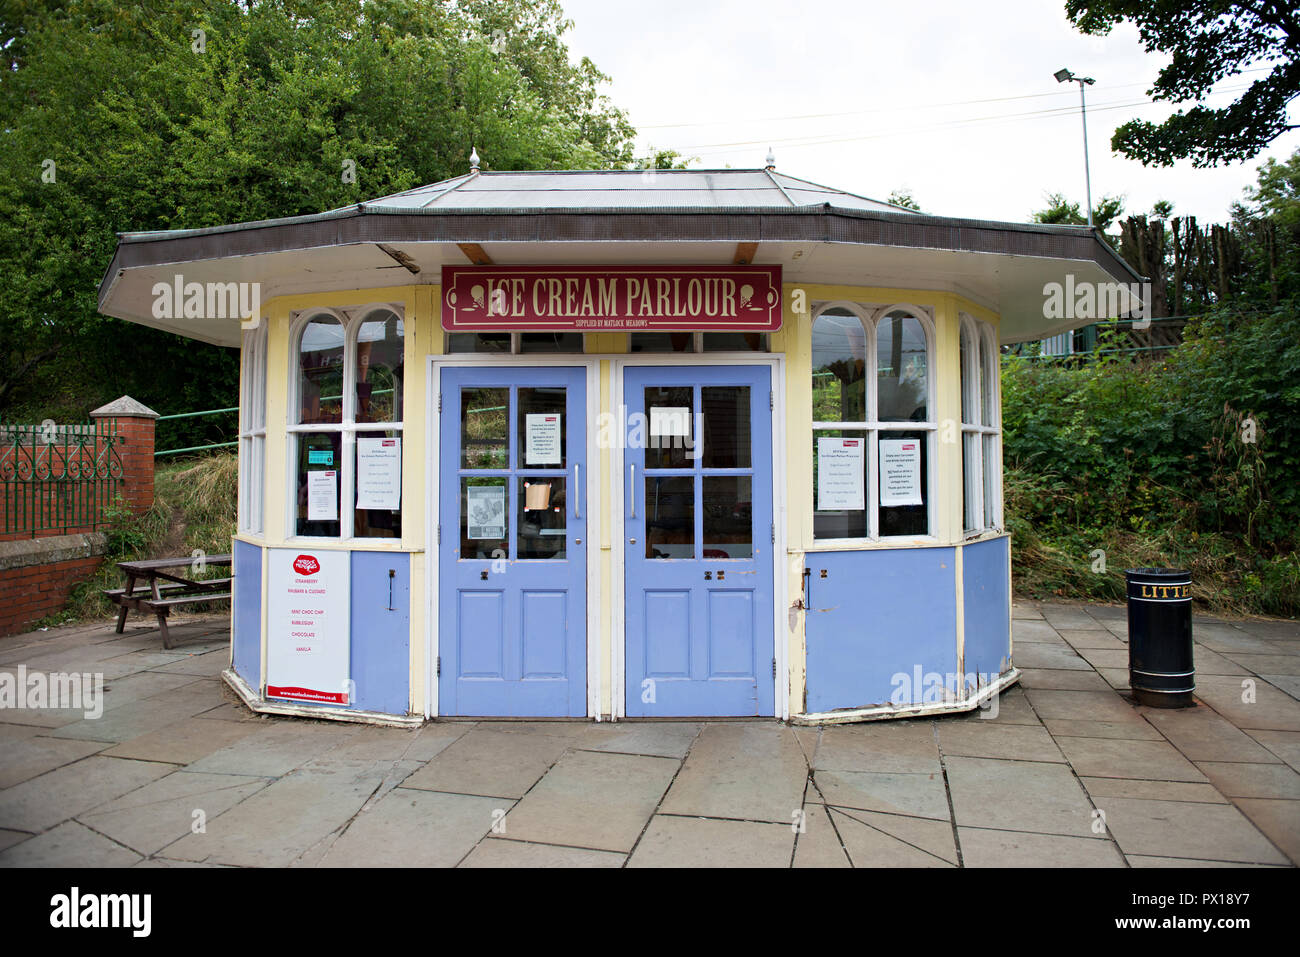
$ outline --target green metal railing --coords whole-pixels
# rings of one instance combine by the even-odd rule
[[[56,531],[92,530],[111,523],[102,512],[116,501],[123,470],[117,447],[125,439],[117,434],[116,419],[102,418],[86,424],[60,425],[48,421],[40,425],[0,425],[0,531],[7,535]]]
[[[157,450],[153,453],[155,458],[163,456],[237,446],[237,441],[225,442],[163,450]],[[157,422],[171,421],[192,418],[220,415],[238,412],[238,407],[227,408],[176,414],[157,417]]]

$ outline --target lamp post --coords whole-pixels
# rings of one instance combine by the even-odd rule
[[[1085,86],[1095,83],[1093,78],[1076,76],[1069,70],[1064,68],[1054,73],[1055,79],[1059,82],[1075,81],[1079,84],[1083,130],[1083,138],[1085,162],[1085,173],[1087,196],[1088,226],[1093,227],[1093,219],[1091,202],[1090,175],[1087,142],[1086,111]]]

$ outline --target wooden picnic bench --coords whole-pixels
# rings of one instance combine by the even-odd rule
[[[118,562],[117,566],[126,576],[126,588],[105,590],[104,594],[119,607],[116,633],[123,634],[127,613],[132,610],[157,614],[164,649],[172,647],[167,625],[167,617],[172,609],[187,605],[231,599],[231,578],[200,579],[169,571],[171,569],[190,568],[200,560],[189,557],[175,557],[149,560]],[[230,567],[231,555],[207,555],[201,560],[203,567]]]

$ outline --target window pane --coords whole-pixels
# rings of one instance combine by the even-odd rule
[[[509,388],[489,388],[485,389],[461,389],[461,469],[504,469],[509,467],[509,455],[507,441]]]
[[[866,346],[865,329],[857,316],[844,310],[830,310],[818,317],[812,327],[812,358],[813,420],[831,422],[865,422],[866,416],[865,350]]]
[[[447,339],[447,353],[473,353],[484,352],[509,354],[512,350],[510,333],[449,333]]]
[[[356,422],[384,422],[401,421],[403,416],[404,332],[403,320],[390,310],[377,310],[366,317],[358,332],[356,363]]]
[[[582,333],[574,332],[546,332],[542,333],[521,333],[520,353],[581,353],[583,349]]]
[[[996,385],[996,358],[993,353],[989,337],[981,335],[980,345],[981,386],[980,384],[981,424],[988,426],[994,425],[994,389]]]
[[[926,432],[881,432],[878,439],[879,501],[879,533],[880,537],[924,535],[928,534],[928,508],[925,503],[928,475],[928,441]],[[909,502],[917,498],[921,499],[921,504],[887,505],[889,501]]]
[[[753,549],[752,506],[752,480],[750,476],[704,476],[702,480],[703,488],[703,559],[752,559]]]
[[[518,411],[517,467],[521,469],[565,469],[567,428],[566,413],[566,389],[562,387],[540,387],[536,388],[520,388],[517,393]]]
[[[975,530],[983,527],[980,511],[982,503],[976,498],[975,475],[979,467],[980,436],[975,433],[964,433],[962,453],[963,497],[963,530]]]
[[[703,468],[751,468],[750,403],[750,388],[746,386],[702,387],[701,396],[703,427],[703,447],[701,457]]]
[[[635,332],[629,334],[629,351],[634,353],[639,352],[654,352],[658,353],[675,352],[694,352],[694,334],[689,332]]]
[[[817,430],[813,437],[814,539],[866,538],[868,532],[866,506],[867,498],[867,432],[852,430]]]
[[[646,518],[646,558],[694,559],[694,478],[690,476],[646,477],[644,481],[644,506]]]
[[[985,435],[981,438],[983,443],[984,491],[984,527],[993,527],[996,520],[996,512],[997,492],[1001,485],[1001,476],[998,469],[996,441],[997,437],[993,435]]]
[[[507,477],[461,477],[460,560],[479,559],[507,559],[508,507]]]
[[[402,468],[402,439],[400,431],[357,433],[354,455],[356,505],[353,534],[357,537],[401,538],[401,512],[400,503]]]
[[[344,372],[344,329],[337,320],[329,316],[318,316],[309,321],[302,331],[299,348],[301,423],[333,423],[341,421]]]
[[[918,319],[902,311],[894,311],[877,323],[877,370],[878,412],[880,421],[927,421],[927,376],[928,360],[924,327]]]
[[[692,468],[697,460],[694,445],[694,391],[691,386],[680,387],[647,387],[644,391],[646,421],[644,425],[645,468]],[[636,438],[634,428],[632,439]]]
[[[565,476],[552,477],[519,479],[516,554],[519,559],[538,560],[566,558],[567,517]]]
[[[732,351],[746,351],[763,352],[768,351],[768,341],[766,333],[753,332],[704,332],[703,337],[703,352]]]
[[[323,536],[336,537],[340,536],[341,452],[341,433],[334,432],[302,433],[297,436],[297,471],[296,534],[302,536]]]
[[[975,357],[970,340],[970,331],[968,326],[963,322],[960,333],[960,357],[959,361],[961,390],[961,422],[968,424],[974,424],[970,417],[972,413],[971,395],[972,391],[972,384],[970,380],[970,363]]]

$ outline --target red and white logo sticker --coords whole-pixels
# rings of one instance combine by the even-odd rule
[[[313,575],[320,570],[320,563],[315,557],[303,554],[297,557],[293,562],[293,566],[294,570],[305,576]]]

